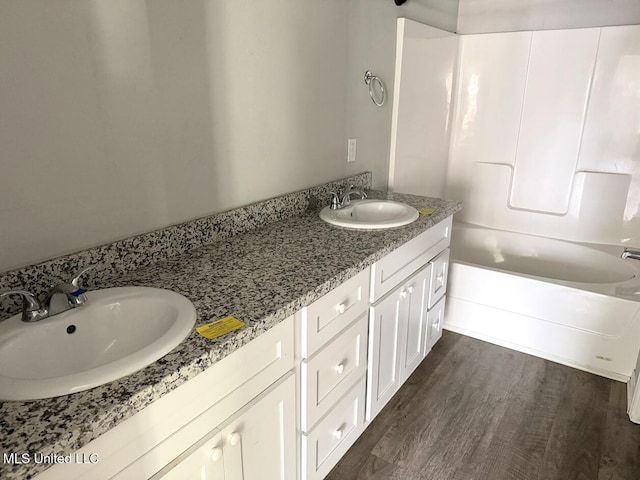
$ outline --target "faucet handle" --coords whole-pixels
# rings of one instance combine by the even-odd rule
[[[367,195],[363,188],[360,187],[356,188],[355,185],[351,184],[348,188],[345,193],[345,195],[348,195],[353,192],[358,194],[362,197],[360,198],[363,199],[367,198]]]
[[[0,298],[11,295],[21,295],[23,298],[23,302],[22,321],[29,322],[36,321],[46,317],[48,315],[48,311],[46,307],[42,307],[36,296],[32,293],[26,290],[20,289],[4,289],[0,291]]]
[[[81,278],[85,273],[94,268],[94,266],[90,265],[79,272],[73,277],[70,283],[74,288],[75,286],[75,291],[69,293],[78,299],[78,304],[82,304],[86,302],[86,298],[85,294],[87,290],[81,287],[79,283]]]
[[[332,196],[330,205],[330,209],[335,210],[339,208],[340,204],[340,199],[337,193],[332,191],[331,193],[330,191],[331,196]]]
[[[78,272],[74,277],[73,277],[70,283],[75,287],[79,289],[81,289],[79,282],[82,275],[83,275],[87,272],[95,268],[95,266],[91,265]]]

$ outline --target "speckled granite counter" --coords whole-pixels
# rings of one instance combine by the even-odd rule
[[[1,449],[5,453],[69,454],[80,448],[212,365],[276,324],[317,299],[402,244],[461,209],[460,202],[408,195],[373,192],[373,198],[389,198],[407,203],[417,208],[431,207],[435,212],[407,226],[388,230],[352,230],[331,226],[319,219],[317,207],[297,216],[282,219],[261,228],[211,243],[106,280],[96,281],[94,287],[135,285],[165,288],[181,293],[193,302],[197,311],[197,325],[231,314],[247,322],[247,326],[214,341],[199,336],[195,331],[169,354],[153,364],[123,379],[77,394],[33,402],[0,402]],[[0,478],[30,478],[48,466],[40,464],[16,465],[1,463]]]

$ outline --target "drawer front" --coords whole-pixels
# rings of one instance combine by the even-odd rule
[[[432,265],[430,289],[429,295],[428,308],[432,308],[444,295],[446,291],[449,264],[450,250],[448,248],[430,262]]]
[[[428,328],[427,342],[425,350],[425,356],[435,344],[442,336],[442,330],[444,319],[446,297],[442,297],[431,310],[430,309],[427,315],[427,330]]]
[[[301,354],[304,359],[312,355],[339,332],[361,315],[367,311],[368,305],[370,278],[370,268],[367,268],[318,300],[310,305],[302,309],[301,328]]]
[[[365,380],[363,376],[358,383],[338,403],[322,421],[307,435],[301,435],[302,459],[301,463],[302,473],[301,478],[308,480],[323,479],[357,439],[364,429]]]
[[[427,263],[440,252],[448,247],[450,243],[452,215],[390,253],[374,264],[371,268],[372,281],[370,295],[371,304],[376,302],[397,285]]]
[[[366,312],[346,330],[311,358],[301,363],[301,430],[306,431],[310,430],[317,421],[365,374],[366,368],[367,338],[368,323]]]

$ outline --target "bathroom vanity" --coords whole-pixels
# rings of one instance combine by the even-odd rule
[[[404,227],[379,231],[354,231],[325,224],[315,210],[278,220],[251,231],[200,247],[108,280],[98,286],[143,285],[175,290],[193,301],[198,314],[197,325],[231,314],[245,321],[247,326],[213,341],[193,333],[168,356],[129,377],[79,394],[34,402],[5,402],[0,405],[3,412],[3,451],[17,454],[1,466],[2,478],[73,479],[205,478],[316,479],[325,476],[428,353],[441,334],[452,215],[461,208],[461,203],[408,195],[380,194],[419,208],[429,207],[435,211]],[[47,464],[33,461],[38,453],[53,460]],[[18,454],[25,453],[32,462],[18,462]]]

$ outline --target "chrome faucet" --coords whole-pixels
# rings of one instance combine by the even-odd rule
[[[58,314],[68,310],[74,308],[84,305],[87,301],[86,290],[79,285],[80,278],[84,273],[93,268],[92,265],[77,274],[69,283],[63,282],[52,287],[45,296],[43,301],[39,302],[36,296],[31,292],[21,289],[9,289],[0,291],[0,298],[5,296],[18,294],[23,296],[23,302],[22,321],[29,322],[35,322]]]
[[[85,273],[94,267],[90,266],[77,273],[69,283],[63,282],[52,287],[45,296],[43,303],[49,312],[48,316],[53,316],[70,309],[84,305],[87,301],[86,290],[79,286],[80,277]]]
[[[84,305],[86,301],[86,296],[83,289],[79,289],[68,283],[61,283],[51,288],[44,298],[43,303],[49,312],[49,316],[53,316],[73,308]]]
[[[0,292],[0,298],[11,295],[22,295],[23,298],[22,322],[34,322],[48,317],[48,309],[42,306],[35,295],[29,291],[17,289],[5,289]]]
[[[330,209],[334,210],[343,208],[349,206],[351,202],[351,195],[355,194],[360,196],[360,199],[364,199],[368,197],[365,192],[361,190],[354,189],[354,185],[350,185],[346,192],[342,195],[342,199],[336,192],[329,192],[332,196],[330,205]]]
[[[621,255],[622,260],[623,259],[629,258],[631,259],[640,260],[640,250],[635,250],[627,248],[626,247]]]

